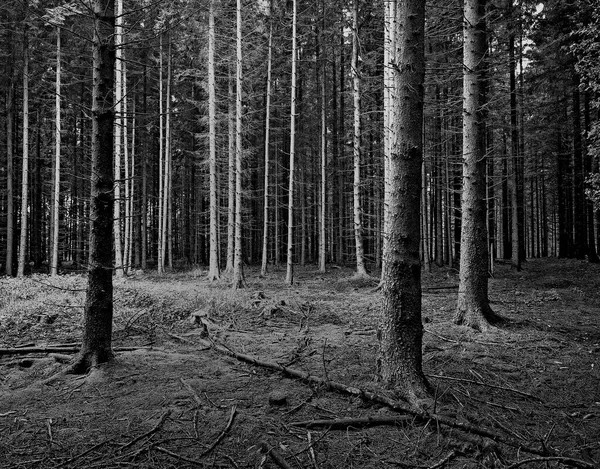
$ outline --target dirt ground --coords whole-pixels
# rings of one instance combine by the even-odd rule
[[[289,378],[276,371],[244,363],[206,346],[206,335],[236,351],[333,381],[394,397],[377,382],[374,368],[377,351],[376,326],[381,294],[372,292],[377,281],[352,280],[352,270],[332,268],[325,274],[298,268],[296,286],[283,285],[284,271],[271,271],[266,279],[259,279],[256,271],[246,271],[248,289],[232,292],[225,282],[209,284],[202,269],[165,275],[140,274],[115,282],[114,346],[136,349],[117,352],[116,362],[85,377],[69,375],[48,379],[66,368],[73,355],[66,352],[80,340],[85,281],[82,276],[36,276],[22,280],[0,278],[0,348],[63,345],[59,352],[0,355],[0,468],[246,468],[510,468],[600,467],[600,267],[582,261],[530,260],[519,274],[500,264],[490,282],[491,307],[509,321],[501,328],[481,335],[452,323],[458,284],[455,271],[443,269],[423,273],[424,369],[436,392],[436,410],[447,419],[480,428],[518,444],[500,443],[429,420],[407,415],[368,401]],[[371,426],[354,425],[301,427],[298,422],[316,420],[372,417]],[[391,425],[374,425],[375,418],[398,417]],[[526,448],[546,449],[547,455],[530,454]]]

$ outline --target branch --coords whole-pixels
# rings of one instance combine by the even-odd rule
[[[447,417],[422,411],[380,394],[310,375],[309,373],[285,367],[277,363],[264,361],[234,351],[222,345],[198,339],[202,345],[210,346],[219,353],[233,357],[240,361],[274,370],[307,383],[321,386],[328,390],[357,397],[367,401],[385,406],[395,411],[412,415],[424,422],[431,421],[469,433],[485,437],[508,446],[514,447],[531,454],[545,456],[548,452],[543,449],[525,446],[520,442],[508,437],[503,436],[484,428],[457,421]]]
[[[0,356],[5,355],[22,355],[34,353],[70,353],[75,354],[80,351],[80,345],[73,346],[38,346],[15,348],[0,348]],[[117,347],[113,348],[113,351],[118,352],[132,351],[145,349],[149,350],[153,348],[147,347],[139,346],[141,347]]]
[[[332,419],[311,420],[296,422],[291,422],[290,425],[299,427],[312,428],[326,427],[326,428],[334,430],[338,429],[343,430],[349,427],[362,428],[377,426],[386,426],[384,425],[395,426],[410,420],[411,418],[407,416],[401,416],[399,417],[370,417],[354,418]]]

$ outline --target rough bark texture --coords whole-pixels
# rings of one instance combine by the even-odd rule
[[[209,38],[208,51],[208,81],[209,103],[209,162],[210,184],[210,248],[208,280],[213,281],[220,279],[220,273],[218,255],[218,206],[216,150],[216,102],[215,79],[215,25],[214,0],[211,0],[209,8],[209,29],[208,34]]]
[[[382,284],[383,300],[379,334],[380,344],[378,365],[383,381],[394,388],[397,393],[412,404],[418,406],[421,401],[430,397],[430,388],[422,371],[421,272],[419,249],[420,241],[420,209],[422,146],[421,128],[423,115],[424,47],[424,2],[415,0],[397,1],[397,16],[399,27],[397,34],[397,47],[393,54],[394,88],[392,92],[393,113],[390,152],[386,154],[384,241]]]
[[[112,262],[113,242],[114,170],[113,163],[114,140],[113,135],[114,115],[113,104],[115,55],[114,36],[114,0],[95,0],[94,5],[95,22],[93,48],[92,158],[91,219],[90,253],[91,261],[88,276],[88,284],[84,315],[84,327],[81,351],[70,371],[77,373],[84,373],[92,367],[112,359],[113,353],[111,348],[113,308]]]
[[[484,14],[485,8],[485,0],[466,0],[464,7],[464,53],[463,94],[463,183],[460,273],[458,300],[454,321],[458,324],[463,324],[478,330],[485,330],[498,319],[489,306],[488,293],[488,255],[485,199],[486,191],[485,168],[485,126],[482,109],[482,97],[486,47]]]

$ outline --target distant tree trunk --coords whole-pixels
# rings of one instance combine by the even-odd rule
[[[214,281],[220,279],[220,274],[218,254],[219,249],[218,240],[218,207],[216,149],[216,101],[215,68],[215,23],[214,0],[210,0],[209,5],[208,51],[208,85],[209,101],[208,105],[209,109],[209,147],[210,207],[210,248],[208,278],[209,281]]]
[[[229,93],[228,132],[229,136],[228,141],[228,199],[227,222],[227,242],[226,267],[225,272],[232,275],[234,268],[235,229],[235,187],[236,175],[235,171],[236,155],[236,139],[235,114],[233,81],[230,77],[229,82]]]
[[[55,277],[58,273],[59,235],[59,225],[60,186],[61,140],[61,40],[60,27],[56,27],[56,66],[55,97],[55,126],[54,130],[55,144],[54,183],[53,208],[52,217],[53,221],[52,246],[52,254],[50,266],[50,275]]]
[[[585,207],[586,200],[584,189],[584,177],[581,114],[581,102],[579,88],[579,78],[576,74],[573,78],[572,98],[573,106],[572,112],[573,134],[573,171],[572,175],[573,197],[574,237],[574,256],[578,259],[585,259],[588,253],[586,220],[587,214]]]
[[[288,193],[288,216],[287,257],[287,266],[285,283],[289,285],[293,284],[293,237],[294,193],[295,161],[296,101],[297,75],[296,67],[297,63],[297,0],[293,0],[292,33],[292,60],[291,83],[290,128],[289,186]]]
[[[5,271],[7,276],[13,276],[14,261],[15,223],[14,198],[15,194],[14,185],[14,146],[15,88],[17,76],[13,57],[14,55],[14,48],[12,38],[12,33],[9,29],[8,36],[8,42],[11,52],[9,60],[10,78],[6,101],[6,135],[7,157],[7,213],[6,258]]]
[[[122,139],[123,123],[123,43],[123,0],[116,0],[115,35],[116,62],[115,67],[115,103],[116,123],[114,132],[115,144],[114,167],[115,174],[114,197],[114,240],[115,262],[115,273],[116,277],[120,277],[124,276],[123,265],[122,238],[121,225],[122,221],[121,212],[121,156],[123,149]]]
[[[92,159],[91,178],[92,182],[91,205],[90,265],[84,316],[82,345],[78,356],[70,371],[76,373],[85,373],[92,367],[113,359],[113,353],[111,348],[112,334],[113,304],[112,264],[113,240],[114,168],[113,163],[114,143],[114,96],[115,46],[114,42],[115,22],[114,0],[93,0],[95,21],[93,47],[92,129],[91,139],[92,149]]]
[[[270,163],[270,144],[271,122],[270,118],[271,114],[272,74],[272,52],[273,32],[272,19],[269,17],[269,33],[268,46],[267,69],[266,97],[265,112],[264,174],[264,198],[263,221],[263,244],[262,249],[261,272],[262,277],[266,276],[267,272],[268,257],[269,219],[269,211],[270,183],[269,179],[270,173],[269,169]]]
[[[164,105],[163,52],[163,36],[160,32],[159,39],[159,81],[158,85],[159,101],[159,134],[158,138],[159,144],[159,155],[158,168],[159,172],[158,179],[158,214],[157,212],[158,224],[157,265],[158,274],[164,273],[165,262],[162,248],[163,242],[163,226],[166,222],[163,216],[163,205],[165,188],[164,185],[164,163],[165,159],[164,144]]]
[[[172,239],[171,224],[172,211],[171,206],[172,197],[171,190],[171,112],[171,92],[172,70],[171,36],[169,36],[169,40],[167,56],[167,78],[165,98],[166,102],[165,107],[165,130],[164,135],[165,141],[164,150],[163,193],[162,216],[163,222],[162,226],[161,247],[161,255],[163,263],[163,273],[166,265],[172,266],[172,250],[168,248]],[[170,262],[166,263],[167,257]]]
[[[242,82],[242,29],[241,0],[237,0],[236,13],[236,80],[236,126],[235,130],[236,136],[235,140],[236,144],[235,149],[235,236],[234,249],[233,278],[232,285],[233,289],[245,288],[245,282],[243,269],[242,248],[242,159],[243,155],[242,138]]]
[[[323,15],[323,23],[319,37],[321,44],[321,52],[323,56],[319,61],[321,80],[320,78],[321,110],[321,130],[320,143],[321,171],[319,201],[319,235],[318,272],[326,272],[326,229],[327,197],[326,187],[327,179],[326,175],[327,165],[327,121],[326,80],[327,76],[326,71],[325,48],[323,37],[325,26],[325,0],[322,1]]]
[[[22,184],[21,207],[21,224],[19,244],[19,253],[17,273],[17,277],[23,277],[25,272],[25,266],[27,255],[28,213],[29,175],[29,28],[27,24],[29,13],[29,5],[28,0],[24,0],[25,17],[23,35],[23,102],[22,161]]]
[[[485,148],[485,124],[483,112],[483,93],[485,65],[485,58],[487,46],[484,14],[485,10],[485,0],[465,0],[464,8],[463,126],[463,179],[461,248],[458,301],[454,321],[458,324],[463,324],[478,330],[485,330],[498,319],[490,307],[488,297],[488,253],[486,223],[486,205],[485,201],[486,189],[485,171],[486,167]]]
[[[386,154],[384,244],[382,283],[383,298],[381,320],[378,333],[380,340],[378,365],[383,381],[414,406],[420,406],[421,400],[431,398],[431,389],[422,371],[421,268],[419,252],[420,238],[420,202],[422,157],[423,153],[422,132],[425,63],[424,58],[425,2],[418,0],[401,0],[396,3],[398,23],[403,25],[397,32],[394,66],[395,87],[390,97],[393,106],[392,133],[393,139]]]
[[[131,146],[132,150],[130,154],[129,139],[128,96],[127,87],[127,69],[123,51],[122,56],[122,97],[123,95],[122,114],[123,152],[124,184],[124,229],[123,236],[124,240],[123,245],[123,260],[122,269],[124,274],[128,274],[130,267],[131,269],[132,233],[131,205],[132,197],[131,183],[133,180],[133,176],[130,167],[130,159],[134,154],[133,149],[134,145]]]
[[[586,197],[585,204],[585,209],[587,221],[588,258],[589,263],[596,263],[600,262],[597,251],[600,246],[596,246],[596,230],[594,218],[595,214],[593,201]],[[587,148],[587,145],[583,145],[582,149],[584,153],[584,173],[588,175],[597,172],[597,159],[595,159]],[[588,136],[591,129],[590,108],[590,97],[587,91],[584,95],[584,123],[585,135]]]
[[[363,233],[364,229],[362,221],[361,186],[361,174],[360,170],[361,166],[361,80],[358,68],[359,54],[359,26],[358,22],[359,4],[359,0],[354,0],[352,19],[353,36],[352,62],[353,92],[354,114],[353,155],[354,181],[353,179],[353,205],[354,227],[356,262],[356,276],[369,276],[365,266]]]
[[[147,228],[148,210],[148,167],[147,156],[149,147],[150,133],[148,129],[148,77],[147,56],[144,54],[143,69],[143,94],[142,99],[143,127],[142,135],[145,137],[142,146],[142,152],[140,164],[142,173],[141,178],[141,211],[140,215],[141,255],[141,269],[146,270],[148,266],[147,262],[148,248],[148,232]]]
[[[519,137],[517,117],[516,63],[515,56],[515,39],[514,26],[510,25],[508,48],[509,50],[510,113],[511,141],[511,156],[510,160],[512,165],[509,176],[512,230],[511,247],[511,267],[517,271],[521,271],[521,264],[522,236],[520,232],[523,228],[520,218],[519,199],[520,184],[519,175],[519,158],[523,157],[519,153]],[[512,3],[509,7],[509,18],[512,18]]]

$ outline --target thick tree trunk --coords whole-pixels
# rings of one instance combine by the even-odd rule
[[[230,76],[228,90],[229,101],[228,110],[228,197],[227,220],[227,242],[226,265],[225,272],[232,275],[234,268],[235,229],[235,184],[236,178],[235,173],[236,151],[235,103],[234,96],[233,81]]]
[[[88,285],[85,305],[82,346],[78,357],[70,370],[75,373],[85,373],[92,367],[112,359],[113,353],[111,348],[113,309],[113,286],[112,282],[113,266],[113,244],[114,172],[113,160],[114,148],[114,81],[115,59],[114,30],[115,21],[114,0],[93,0],[95,21],[93,47],[92,133],[91,204],[91,223],[90,252],[91,262],[88,275]]]
[[[7,159],[7,211],[6,224],[7,230],[6,239],[6,243],[5,271],[7,276],[13,276],[14,261],[15,221],[14,198],[15,194],[14,185],[14,128],[15,106],[14,100],[15,96],[16,74],[16,69],[12,57],[14,53],[12,38],[12,34],[9,29],[9,47],[11,48],[10,71],[10,82],[8,88],[6,106],[6,137]]]
[[[422,152],[422,131],[424,84],[424,25],[425,3],[419,0],[402,0],[397,3],[397,20],[402,26],[398,31],[394,61],[394,88],[391,95],[393,105],[392,140],[386,154],[384,244],[382,283],[383,298],[381,320],[378,333],[380,341],[378,365],[383,381],[413,405],[419,406],[422,400],[431,398],[431,390],[422,370],[421,271],[419,251],[420,237],[420,207]]]
[[[485,149],[485,123],[483,117],[483,92],[486,48],[487,44],[485,34],[485,0],[466,0],[464,6],[464,56],[463,79],[463,182],[460,272],[458,301],[454,321],[458,324],[463,324],[478,330],[486,330],[497,318],[490,307],[488,297],[488,255],[485,200],[486,190],[485,170],[486,166]]]

